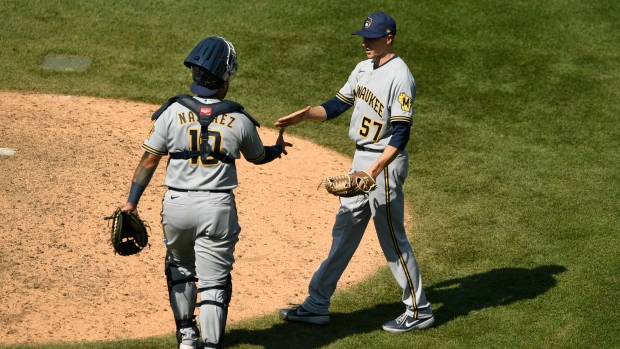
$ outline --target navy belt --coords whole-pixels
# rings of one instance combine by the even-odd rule
[[[181,189],[170,187],[168,187],[168,191],[169,190],[180,192],[204,192],[223,193],[231,193],[232,191],[231,189],[213,190],[191,190]]]
[[[356,150],[363,151],[373,152],[382,153],[383,151],[384,150],[371,149],[364,147],[360,145],[356,144]]]

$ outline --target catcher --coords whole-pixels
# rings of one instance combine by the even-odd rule
[[[154,126],[142,146],[144,153],[134,173],[128,200],[121,211],[136,212],[139,199],[150,181],[162,157],[169,155],[164,183],[168,188],[163,199],[161,212],[166,248],[165,271],[168,286],[170,303],[176,324],[179,349],[222,348],[232,287],[231,271],[233,267],[235,247],[241,230],[233,191],[238,185],[236,163],[242,156],[249,162],[256,165],[266,164],[287,154],[285,148],[292,145],[284,141],[282,128],[274,146],[264,146],[257,131],[258,123],[240,104],[224,99],[228,91],[230,78],[237,71],[237,57],[233,44],[221,37],[208,37],[197,44],[183,62],[191,71],[193,82],[190,91],[198,96],[182,95],[173,97],[153,114]],[[200,309],[197,323],[193,312],[196,307]],[[196,302],[199,293],[201,302]]]

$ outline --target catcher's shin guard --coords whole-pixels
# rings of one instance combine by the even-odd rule
[[[216,285],[208,287],[200,288],[196,291],[201,294],[201,301],[196,306],[200,308],[200,320],[202,337],[204,342],[198,345],[199,348],[223,348],[223,341],[226,325],[228,312],[228,308],[232,295],[232,279],[229,273],[226,285]],[[219,324],[215,324],[209,321],[209,318],[218,318]],[[219,332],[217,329],[217,325],[219,325]]]
[[[199,333],[195,320],[194,311],[196,304],[196,296],[197,292],[196,285],[195,270],[191,270],[173,265],[167,257],[165,271],[168,287],[170,304],[175,318],[177,340],[179,345],[183,342],[188,345],[193,345],[198,341]]]

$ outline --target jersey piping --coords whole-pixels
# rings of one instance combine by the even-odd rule
[[[150,147],[145,144],[142,144],[142,149],[143,149],[148,152],[158,156],[164,156],[168,154],[167,152],[163,152]]]
[[[415,296],[415,292],[409,271],[405,262],[403,258],[396,239],[394,230],[392,222],[391,207],[389,184],[389,175],[388,166],[386,166],[384,170],[385,184],[385,197],[387,216],[387,221],[389,226],[390,232],[395,249],[399,257],[400,263],[402,267],[406,277],[408,286],[412,295],[412,301],[414,313],[414,318],[417,319],[418,317],[418,310]]]

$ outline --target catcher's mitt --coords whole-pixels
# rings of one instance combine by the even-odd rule
[[[138,215],[127,211],[122,211],[120,207],[115,210],[112,216],[104,218],[107,219],[112,219],[113,221],[111,233],[111,243],[114,249],[114,252],[122,256],[127,256],[139,253],[148,243],[148,231],[149,227],[147,223],[141,219]]]
[[[347,173],[333,177],[328,177],[324,178],[319,186],[323,185],[330,194],[342,197],[351,197],[368,193],[377,187],[374,179],[365,171],[359,171],[351,173]]]

